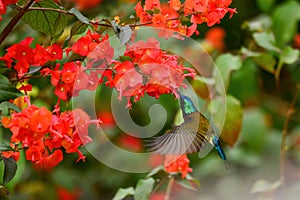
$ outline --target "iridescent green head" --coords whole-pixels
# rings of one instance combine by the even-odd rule
[[[188,97],[184,95],[180,94],[180,103],[183,114],[183,116],[189,115],[190,114],[194,112],[197,112],[197,110],[194,105],[191,99]]]

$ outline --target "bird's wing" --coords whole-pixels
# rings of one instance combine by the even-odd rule
[[[198,132],[198,124],[192,123],[190,121],[186,121],[180,125],[173,128],[170,132],[158,137],[153,138],[145,145],[149,147],[148,150],[158,154],[171,154],[175,155],[178,154],[182,154],[198,152],[209,142],[205,132],[202,131]]]

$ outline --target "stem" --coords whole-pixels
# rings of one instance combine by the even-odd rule
[[[171,177],[171,178],[168,184],[166,193],[164,199],[165,200],[170,200],[171,190],[172,192],[172,187],[174,183],[174,177]]]
[[[31,11],[33,10],[44,11],[52,11],[57,12],[62,14],[66,14],[74,16],[76,15],[65,10],[58,9],[52,8],[37,7],[30,7],[32,8],[27,9]]]
[[[287,112],[286,121],[285,119],[284,127],[282,132],[282,136],[280,154],[280,180],[283,187],[284,189],[285,185],[285,175],[284,177],[285,171],[285,154],[287,149],[286,146],[286,139],[288,132],[288,128],[289,122],[293,113],[294,113],[295,109],[294,107],[295,107],[296,102],[299,92],[300,88],[300,84],[297,84],[296,86],[296,90],[294,98],[293,98],[291,103]]]
[[[165,176],[156,186],[152,191],[152,193],[154,193],[161,187],[164,182],[165,184],[166,179],[167,181],[167,176]]]
[[[5,40],[8,35],[19,21],[23,16],[29,8],[34,2],[34,0],[27,0],[15,15],[11,20],[7,26],[4,29],[0,35],[0,46],[4,40]]]
[[[275,71],[275,78],[277,87],[279,87],[280,76],[283,65],[283,64],[280,60]]]

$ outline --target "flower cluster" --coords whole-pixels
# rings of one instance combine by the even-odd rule
[[[22,148],[26,148],[26,159],[43,168],[50,168],[55,166],[63,160],[63,154],[62,149],[64,149],[66,153],[78,153],[79,157],[77,161],[85,159],[85,156],[80,152],[78,148],[91,141],[91,139],[88,135],[88,127],[91,123],[95,123],[85,112],[80,109],[76,109],[72,111],[68,111],[57,114],[52,114],[49,110],[44,107],[39,108],[34,105],[30,105],[18,113],[13,113],[10,118],[6,117],[2,118],[2,123],[5,127],[10,129],[13,134],[10,141],[14,144],[22,143]]]
[[[129,60],[122,62],[115,62],[113,69],[114,72],[113,77],[108,77],[110,86],[115,87],[119,94],[119,99],[125,96],[128,100],[127,108],[131,106],[130,98],[133,97],[136,102],[146,93],[150,96],[158,97],[163,94],[173,93],[177,97],[177,91],[180,86],[184,86],[183,82],[185,77],[194,77],[195,71],[190,68],[185,68],[179,60],[178,56],[169,54],[161,50],[159,42],[151,37],[147,42],[139,41],[131,45],[128,45],[125,54],[124,54]],[[184,74],[184,71],[188,71],[189,73]]]
[[[31,66],[41,66],[45,65],[48,61],[52,61],[61,60],[63,55],[63,52],[61,47],[56,44],[54,44],[51,46],[46,47],[46,48],[38,44],[35,48],[31,48],[30,45],[32,43],[33,39],[34,38],[28,37],[21,42],[13,45],[7,49],[7,53],[2,57],[0,57],[0,60],[4,60],[7,67],[10,68],[14,67],[13,68],[17,73],[19,78],[21,78],[27,73],[28,73],[30,65]]]
[[[67,62],[61,67],[59,64],[54,70],[46,69],[43,70],[43,74],[46,75],[51,74],[51,82],[54,87],[55,85],[55,94],[62,100],[68,100],[72,97],[77,95],[80,91],[85,89],[90,90],[95,90],[102,81],[99,77],[99,75],[102,75],[104,70],[99,70],[106,68],[111,62],[114,53],[114,49],[109,45],[108,35],[102,36],[97,33],[93,33],[89,30],[85,36],[81,37],[78,41],[74,43],[72,47],[65,50],[69,56],[70,52],[77,54],[84,57],[87,57],[88,61],[88,66],[82,66],[80,61]]]
[[[69,0],[71,1],[75,3],[76,3],[76,7],[80,10],[86,10],[94,7],[100,4],[101,4],[102,0]]]
[[[171,0],[166,4],[161,5],[160,0],[146,0],[143,7],[141,1],[135,6],[136,14],[140,19],[140,22],[146,25],[167,29],[173,31],[164,31],[164,35],[167,37],[171,35],[174,31],[183,35],[190,36],[194,34],[194,33],[198,34],[197,30],[197,24],[207,23],[208,26],[212,26],[219,23],[222,18],[229,12],[231,17],[237,10],[227,7],[231,4],[232,0],[187,0],[182,4],[180,0]],[[186,22],[188,19],[192,25],[190,26],[184,25]]]
[[[2,19],[1,15],[6,13],[6,6],[10,4],[14,4],[18,2],[18,0],[0,0],[0,22]]]
[[[212,26],[216,24],[219,24],[221,19],[229,12],[230,14],[230,19],[236,11],[235,7],[234,9],[228,7],[232,2],[232,0],[186,0],[184,6],[184,14],[187,15],[191,15],[191,17],[190,22],[198,24],[207,23],[208,26]]]
[[[166,157],[164,163],[164,167],[166,172],[171,173],[180,173],[182,174],[182,178],[184,178],[186,177],[188,173],[192,172],[192,168],[189,167],[189,162],[190,162],[186,154],[184,154],[179,157],[177,156],[179,155],[166,155]]]
[[[82,37],[77,41],[71,47],[64,50],[54,43],[52,46],[45,47],[38,45],[34,48],[29,47],[33,39],[28,37],[19,43],[8,48],[6,53],[0,60],[4,60],[6,64],[9,68],[14,68],[20,79],[29,71],[29,66],[44,66],[40,71],[43,76],[51,75],[51,82],[55,89],[54,94],[61,100],[65,101],[78,94],[81,90],[85,89],[94,90],[106,79],[106,85],[113,87],[119,92],[119,99],[125,96],[128,100],[128,107],[131,107],[131,96],[136,102],[146,93],[157,98],[162,94],[172,93],[175,95],[180,86],[184,86],[183,81],[185,77],[193,77],[195,73],[191,68],[185,68],[179,60],[178,56],[170,54],[160,49],[160,45],[158,41],[152,38],[147,41],[139,41],[128,46],[124,56],[129,59],[124,62],[113,60],[114,50],[110,45],[108,34],[104,36],[88,31],[86,35]],[[65,51],[67,56],[76,54],[86,59],[86,66],[82,66],[80,60],[63,63],[56,62],[61,59]],[[45,64],[49,61],[54,61],[50,64]],[[190,72],[185,74],[184,71]]]

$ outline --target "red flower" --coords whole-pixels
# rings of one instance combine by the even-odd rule
[[[122,147],[131,151],[136,152],[140,152],[142,149],[142,143],[141,139],[127,134],[122,134],[118,140],[118,144]]]
[[[34,66],[43,66],[47,61],[48,63],[49,58],[49,55],[46,49],[42,46],[38,44],[37,45],[34,52],[33,63]]]
[[[156,27],[165,27],[166,23],[166,17],[161,14],[155,14],[152,19],[153,25]]]
[[[190,162],[186,155],[187,154],[184,154],[180,156],[176,155],[166,155],[166,157],[164,163],[165,171],[169,173],[180,173],[182,174],[182,178],[185,178],[188,173],[191,172],[192,172],[192,168],[189,167],[189,162]]]
[[[12,113],[10,119],[6,117],[2,118],[2,122],[3,126],[10,129],[13,134],[11,138],[12,143],[22,144],[22,148],[26,149],[25,153],[27,161],[29,160],[41,168],[49,169],[60,163],[63,159],[62,148],[64,148],[67,153],[78,153],[79,157],[78,160],[84,160],[85,156],[80,152],[78,148],[91,141],[91,139],[88,135],[88,126],[92,123],[99,123],[98,120],[93,121],[85,112],[79,109],[74,109],[76,110],[60,113],[54,115],[44,107],[40,108],[30,104],[29,99],[27,103],[29,106],[18,113]],[[7,157],[18,156],[11,152],[7,152],[3,155]]]
[[[111,112],[107,111],[102,111],[97,114],[98,118],[102,121],[102,125],[109,126],[114,126],[115,124],[114,118]]]
[[[66,84],[58,84],[55,89],[54,94],[58,96],[59,99],[64,100],[68,100],[70,96],[71,98],[72,94],[71,96],[72,92],[71,94],[72,91],[71,88]]]
[[[2,156],[6,158],[11,158],[11,157],[16,161],[18,161],[20,157],[20,152],[18,151],[5,151],[7,152],[3,151],[1,152],[1,156]]]
[[[58,187],[56,190],[57,196],[58,196],[58,200],[78,200],[80,197],[80,191],[78,189],[74,189],[71,191],[68,190],[62,187]]]
[[[180,0],[170,0],[170,7],[173,9],[177,11],[181,8],[181,4]]]
[[[22,59],[21,61],[20,59],[14,67],[14,68],[18,73],[18,78],[24,77],[23,76],[28,72],[29,66],[28,62],[26,62],[26,61]]]
[[[224,36],[225,38],[226,33],[223,28],[217,27],[215,27],[208,30],[205,35],[205,40],[214,48],[220,51],[222,51],[225,47],[224,40]]]
[[[80,10],[86,10],[90,8],[92,8],[98,5],[103,1],[101,0],[71,0],[76,3],[76,7]]]
[[[89,29],[87,33],[87,34],[79,39],[71,48],[72,51],[82,56],[86,56],[92,51],[93,51],[96,46],[102,42],[103,42],[108,39],[108,36],[102,36],[97,33],[92,33]],[[102,47],[105,46],[104,44]],[[105,52],[108,53],[109,51]]]
[[[79,69],[79,65],[78,67],[77,63],[73,62],[68,62],[66,63],[65,63],[63,68],[61,72],[61,81],[67,84],[71,84],[69,85],[72,86],[74,84],[76,76],[77,76]]]
[[[49,110],[44,107],[43,107],[34,111],[31,115],[30,122],[30,126],[33,132],[35,132],[35,136],[37,136],[36,140],[37,139],[42,138],[44,134],[49,131],[49,128],[51,124],[52,114]]]
[[[184,86],[183,81],[185,77],[193,77],[195,73],[193,69],[188,68],[184,68],[182,64],[178,61],[179,57],[174,55],[170,55],[160,49],[158,41],[150,37],[147,42],[139,41],[131,45],[128,45],[125,55],[131,58],[131,61],[126,61],[122,63],[116,62],[113,69],[115,73],[110,83],[111,86],[116,88],[119,93],[119,100],[123,96],[128,99],[127,107],[131,107],[130,97],[134,97],[134,101],[138,101],[145,92],[149,95],[157,98],[162,94],[172,93],[177,95],[177,90],[182,86]],[[184,70],[191,73],[184,74]]]
[[[60,46],[56,44],[51,45],[53,46],[48,46],[46,49],[48,53],[49,51],[49,59],[50,61],[61,60],[63,56],[63,54],[62,50]]]
[[[150,10],[157,9],[161,10],[161,5],[159,0],[146,0],[145,3],[144,9],[146,10]]]
[[[294,37],[294,46],[299,49],[300,49],[300,33],[297,33]]]
[[[83,56],[87,56],[88,54],[91,50],[89,46],[91,42],[91,38],[89,37],[83,37],[79,39],[72,47],[72,51],[78,54]]]
[[[15,59],[19,61],[26,61],[27,63],[31,63],[32,60],[34,55],[33,52],[33,51],[30,47],[21,45],[20,44],[17,48],[15,53],[14,56],[11,56]]]
[[[59,149],[57,150],[56,150],[52,153],[47,156],[46,156],[40,161],[39,161],[38,165],[43,168],[50,169],[54,167],[60,163],[63,159],[63,154],[61,150]]]

